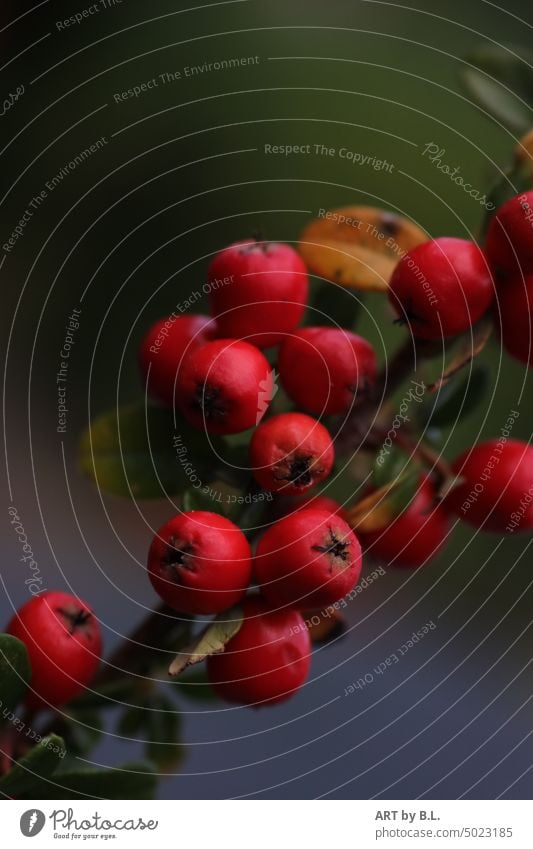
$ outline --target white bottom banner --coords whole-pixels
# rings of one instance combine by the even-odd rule
[[[204,847],[215,845],[220,849],[272,849],[273,841],[281,848],[293,845],[325,846],[340,842],[343,847],[408,847],[414,849],[428,847],[486,846],[519,849],[531,849],[533,842],[529,801],[435,801],[431,802],[342,800],[338,801],[298,801],[280,800],[246,801],[96,801],[6,802],[2,809],[2,847],[28,846],[28,841],[35,838],[34,848],[56,846],[68,840],[76,843],[130,847],[158,845],[164,848],[184,844]]]

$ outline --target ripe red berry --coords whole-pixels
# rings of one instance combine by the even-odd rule
[[[30,708],[57,707],[68,702],[84,690],[90,682],[100,662],[102,645],[99,625],[92,611],[85,602],[67,593],[50,591],[35,597],[24,605],[14,616],[8,626],[7,632],[22,641],[27,648],[32,671],[30,687],[26,701]]]
[[[524,442],[503,437],[478,444],[461,455],[453,464],[453,469],[461,483],[452,489],[445,502],[446,506],[462,519],[477,528],[489,531],[503,532],[524,531],[533,528],[533,448]]]
[[[286,494],[298,494],[306,491],[328,476],[332,468],[334,460],[334,451],[332,439],[326,428],[318,421],[304,414],[298,413],[284,413],[272,417],[263,423],[255,430],[250,443],[250,458],[253,474],[258,483],[266,490]]]
[[[214,337],[216,332],[216,321],[200,314],[173,318],[162,319],[153,325],[143,339],[139,351],[139,364],[144,385],[149,395],[169,406],[173,406],[176,377],[184,356],[189,351],[198,347]]]
[[[248,240],[230,245],[214,258],[208,270],[208,278],[211,289],[210,297],[212,313],[217,319],[221,334],[228,337],[242,338],[262,348],[269,347],[277,344],[298,325],[306,308],[308,293],[308,276],[305,264],[297,252],[288,245],[261,241]],[[219,285],[224,279],[228,281],[223,285]]]
[[[472,242],[456,238],[439,238],[419,245],[403,256],[392,274],[389,286],[389,298],[401,322],[409,324],[414,336],[423,339],[439,339],[465,332],[486,312],[493,298],[493,283],[487,262],[481,249]]]
[[[529,366],[533,366],[533,274],[529,274],[523,279],[519,278],[511,279],[500,287],[498,293],[498,301],[501,338],[504,347],[510,355]]]
[[[414,567],[423,565],[440,552],[444,545],[450,528],[449,520],[443,506],[435,504],[435,490],[429,476],[421,479],[420,485],[414,497],[408,506],[385,527],[379,530],[365,533],[358,531],[358,535],[366,551],[371,555],[386,561],[388,565]]]
[[[529,191],[512,198],[501,206],[491,220],[487,233],[485,252],[497,279],[516,275],[520,273],[525,274],[533,272],[533,191]]]
[[[357,538],[347,523],[338,516],[326,511],[307,509],[290,515],[278,521],[267,530],[259,542],[254,562],[255,576],[267,601],[276,606],[291,606],[301,609],[324,608],[338,600],[352,590],[359,578],[362,566],[361,548]]]
[[[326,327],[306,327],[287,337],[280,348],[278,363],[281,382],[289,395],[297,405],[317,414],[342,414],[352,405],[357,394],[365,394],[374,381],[376,374],[376,358],[372,346],[362,337],[340,328]]]
[[[309,673],[311,653],[311,640],[302,616],[296,610],[272,611],[261,598],[249,597],[243,604],[244,620],[239,631],[226,645],[224,651],[210,656],[207,662],[208,679],[215,690],[223,699],[241,704],[258,706],[282,701],[292,696],[304,683]]]
[[[248,588],[251,577],[251,552],[249,544],[241,530],[229,520],[219,514],[203,511],[190,511],[176,516],[160,528],[154,537],[149,551],[148,562],[149,577],[156,592],[172,608],[185,614],[208,614],[220,612],[239,602]]]
[[[255,426],[262,418],[274,394],[274,382],[270,365],[263,355],[255,346],[243,341],[228,339],[220,339],[205,344],[186,355],[178,374],[176,396],[180,409],[189,422],[196,427],[217,434],[229,434],[241,432]]]

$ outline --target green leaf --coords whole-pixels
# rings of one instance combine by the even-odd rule
[[[499,176],[487,195],[487,203],[493,205],[486,212],[482,226],[480,235],[483,240],[491,220],[499,207],[517,194],[520,194],[530,189],[532,185],[531,169],[527,167],[524,162],[515,162],[512,166],[507,169],[504,174]]]
[[[36,792],[40,784],[40,780],[50,778],[58,768],[65,753],[65,744],[63,739],[55,734],[46,737],[18,762],[14,766],[0,781],[0,791],[6,795],[19,797],[28,796],[35,798],[41,798],[40,793]]]
[[[479,105],[515,132],[523,132],[529,128],[533,122],[533,69],[527,65],[533,65],[533,52],[514,45],[489,45],[484,44],[474,50],[466,56],[466,60],[474,67],[465,67],[460,70],[460,77],[467,91]]]
[[[354,292],[338,285],[334,285],[330,282],[321,282],[306,315],[305,324],[309,326],[332,326],[353,329],[361,308],[362,298],[362,292]]]
[[[216,695],[203,669],[190,669],[174,682],[180,693],[193,701],[204,702],[210,702],[216,700]]]
[[[421,416],[432,426],[443,427],[455,424],[473,411],[486,396],[491,382],[490,373],[486,366],[477,364],[473,367],[472,372],[464,377],[461,381],[448,383],[441,389],[435,404],[431,406],[431,401],[427,402],[421,410]]]
[[[128,737],[135,737],[142,730],[146,723],[146,701],[144,704],[126,709],[121,716],[117,725],[117,731],[120,735]]]
[[[212,512],[228,517],[232,512],[232,504],[228,499],[232,491],[231,488],[217,482],[213,487],[197,489],[192,488],[185,491],[182,500],[182,507],[185,512],[197,510]]]
[[[169,667],[169,674],[174,677],[178,675],[188,667],[202,661],[208,656],[223,651],[226,644],[240,629],[243,619],[243,613],[240,607],[236,606],[218,615],[196,639],[193,644],[183,649],[176,657]]]
[[[100,715],[94,710],[73,710],[69,707],[68,721],[62,727],[62,732],[69,755],[85,756],[91,751],[101,738],[103,730],[103,724]]]
[[[384,447],[376,456],[373,467],[373,484],[376,490],[395,480],[406,471],[410,461],[409,455],[404,450],[393,444],[390,449]]]
[[[0,714],[0,723],[6,721],[7,717],[23,699],[31,677],[31,669],[28,654],[25,646],[19,639],[7,634],[0,634],[0,704],[2,708],[2,714]]]
[[[139,498],[162,498],[165,494],[172,495],[182,492],[191,485],[192,475],[204,482],[211,479],[215,471],[213,452],[219,452],[224,442],[218,439],[208,440],[205,434],[190,427],[185,421],[178,419],[176,434],[172,410],[143,404],[133,404],[104,414],[96,418],[82,435],[80,446],[80,462],[82,470],[103,490],[111,494]]]
[[[94,691],[88,690],[71,702],[70,707],[76,710],[83,710],[95,708],[110,708],[115,707],[117,702],[131,702],[135,700],[136,692],[139,685],[138,680],[130,678],[124,678],[109,682]]]
[[[36,798],[45,800],[62,799],[76,800],[90,798],[130,800],[153,798],[156,786],[156,778],[152,766],[145,762],[135,762],[129,764],[125,764],[119,768],[96,768],[56,773],[53,779],[55,783],[45,782],[40,782],[36,789],[38,793],[32,797],[24,796],[28,798]]]
[[[154,698],[150,706],[152,710],[147,712],[148,739],[147,756],[159,769],[165,771],[176,766],[184,759],[185,748],[179,740],[181,721],[181,715],[170,698],[160,695]]]

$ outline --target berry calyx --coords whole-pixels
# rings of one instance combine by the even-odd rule
[[[485,246],[485,252],[492,269],[498,282],[517,275],[533,273],[533,190],[515,196],[502,205],[492,217],[488,228]]]
[[[139,351],[139,363],[143,384],[150,396],[168,406],[173,406],[174,402],[176,376],[186,353],[213,338],[216,333],[216,324],[214,320],[202,315],[163,318],[154,324],[142,340]]]
[[[13,617],[7,628],[7,632],[24,643],[28,651],[32,672],[30,687],[26,701],[29,708],[58,707],[68,702],[83,691],[93,678],[101,659],[102,643],[99,625],[90,607],[83,601],[67,593],[49,591],[30,600]]]
[[[293,401],[300,406],[316,414],[340,414],[348,410],[356,397],[364,397],[374,382],[376,374],[376,358],[372,346],[362,337],[341,328],[321,327],[305,327],[286,337],[280,349],[278,363],[281,383]]]
[[[422,477],[415,495],[407,507],[382,529],[370,532],[358,532],[358,536],[366,552],[372,556],[380,559],[393,566],[417,567],[426,563],[442,550],[450,529],[450,522],[442,505],[436,503],[435,488],[429,476]]]
[[[241,338],[262,348],[279,344],[287,333],[291,332],[301,320],[307,303],[308,293],[308,276],[306,267],[298,253],[286,244],[248,240],[232,244],[215,256],[208,270],[208,280],[211,288],[210,297],[212,314],[216,317],[222,336]]]
[[[445,506],[463,520],[477,528],[489,531],[513,533],[533,529],[533,448],[523,441],[511,439],[502,436],[499,440],[495,439],[480,443],[462,454],[453,464],[452,468],[458,477],[459,484],[451,490],[445,501]]]
[[[498,304],[500,315],[500,325],[501,341],[506,351],[517,360],[529,366],[533,366],[533,274],[529,274],[524,279],[520,278],[510,279],[506,284],[501,286],[498,293]]]
[[[472,242],[456,238],[439,238],[419,245],[402,257],[392,274],[389,286],[389,299],[401,323],[408,324],[414,336],[421,339],[432,340],[453,336],[466,331],[485,313],[492,301],[494,292],[493,280],[485,256],[479,247]]]
[[[250,459],[253,474],[257,482],[266,490],[286,494],[300,494],[311,488],[330,474],[334,460],[334,451],[332,439],[328,431],[321,423],[309,416],[299,413],[282,413],[271,418],[264,422],[255,430],[250,443]]]
[[[273,611],[261,598],[249,597],[243,604],[244,619],[239,631],[226,645],[222,653],[211,655],[207,662],[208,678],[215,691],[223,698],[230,702],[258,707],[283,701],[291,697],[303,686],[309,673],[311,653],[311,640],[302,616],[295,610]]]
[[[231,339],[219,339],[205,344],[186,355],[178,374],[176,396],[181,411],[192,425],[215,434],[233,434],[249,429],[258,423],[266,411],[274,393],[274,380],[269,363],[256,347],[243,341]]]
[[[218,613],[239,602],[248,588],[251,577],[251,552],[249,544],[241,530],[233,522],[218,514],[206,511],[191,511],[176,516],[160,528],[154,537],[148,554],[148,571],[151,582],[158,595],[171,607],[179,612],[193,615]]]
[[[274,606],[292,606],[300,609],[323,608],[334,603],[351,591],[359,579],[362,563],[360,543],[350,527],[343,519],[329,512],[310,508],[290,515],[278,521],[267,530],[259,542],[254,562],[254,572],[264,597]]]

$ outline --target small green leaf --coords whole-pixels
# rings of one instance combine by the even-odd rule
[[[180,763],[183,759],[185,748],[179,740],[181,717],[173,702],[163,695],[158,695],[152,701],[150,706],[152,710],[147,712],[148,743],[146,752],[149,759],[160,769],[166,771]]]
[[[122,714],[117,725],[117,731],[120,735],[128,737],[135,737],[142,729],[146,723],[146,709],[145,704],[129,708]]]
[[[35,798],[41,798],[40,794],[36,792],[41,780],[50,778],[58,768],[65,753],[65,744],[63,739],[55,734],[46,737],[18,762],[14,766],[0,781],[0,791],[9,796],[15,796],[19,798],[23,796],[29,796]]]
[[[0,634],[0,705],[2,709],[0,716],[0,724],[7,719],[6,715],[12,712],[23,699],[31,677],[31,669],[27,651],[25,646],[19,639],[7,634]]]
[[[182,420],[178,420],[179,433],[175,433],[173,410],[142,404],[133,404],[104,414],[96,418],[82,435],[80,447],[80,462],[82,470],[103,490],[111,494],[139,498],[162,498],[165,494],[172,495],[182,492],[191,485],[191,478],[207,481],[214,475],[213,452],[219,452],[223,443],[215,438],[209,441],[203,432],[195,430]]]
[[[211,487],[207,487],[198,489],[192,488],[186,490],[183,495],[182,502],[182,507],[185,512],[198,510],[212,512],[228,517],[232,511],[232,503],[228,500],[230,496],[230,488],[217,482]]]
[[[461,68],[460,76],[465,88],[481,107],[485,109],[497,119],[516,132],[522,133],[530,127],[533,122],[533,69],[533,53],[521,47],[513,45],[489,45],[480,46],[467,55],[466,59],[472,67]]]
[[[62,727],[62,732],[69,755],[86,756],[98,742],[102,735],[103,729],[103,724],[100,716],[96,710],[72,710],[69,705],[68,720]]]
[[[32,797],[28,797],[25,793],[26,798],[36,798],[45,800],[62,799],[76,800],[89,798],[131,800],[153,798],[156,786],[156,778],[152,766],[145,762],[125,764],[119,768],[93,768],[76,771],[72,770],[56,773],[52,782],[41,781],[37,787],[38,793]]]
[[[117,702],[131,702],[135,700],[136,691],[138,686],[138,680],[130,678],[123,678],[115,681],[111,681],[93,691],[87,690],[69,704],[75,710],[83,710],[95,708],[110,708],[115,707]]]
[[[216,700],[216,696],[204,670],[202,669],[190,669],[174,682],[176,686],[183,695],[193,701],[204,702],[210,702]]]
[[[223,651],[225,646],[229,641],[240,629],[243,619],[243,613],[240,607],[236,606],[216,617],[213,621],[197,638],[192,645],[185,648],[176,657],[169,667],[169,674],[174,677],[178,675],[188,667],[202,661],[208,656]]]
[[[376,456],[373,467],[373,484],[376,490],[395,480],[405,472],[410,461],[409,455],[404,450],[393,444],[390,449],[384,446]]]
[[[497,180],[487,194],[487,203],[491,205],[486,211],[481,231],[481,238],[485,237],[487,231],[492,218],[500,206],[517,194],[520,194],[530,189],[532,185],[531,169],[527,167],[524,162],[515,162],[512,166],[507,169],[503,175],[499,175]]]
[[[443,427],[455,424],[467,416],[470,412],[474,411],[480,402],[486,397],[490,384],[490,373],[485,365],[475,365],[470,374],[466,375],[462,380],[457,382],[451,381],[442,388],[434,406],[427,402],[420,413],[431,426]]]

